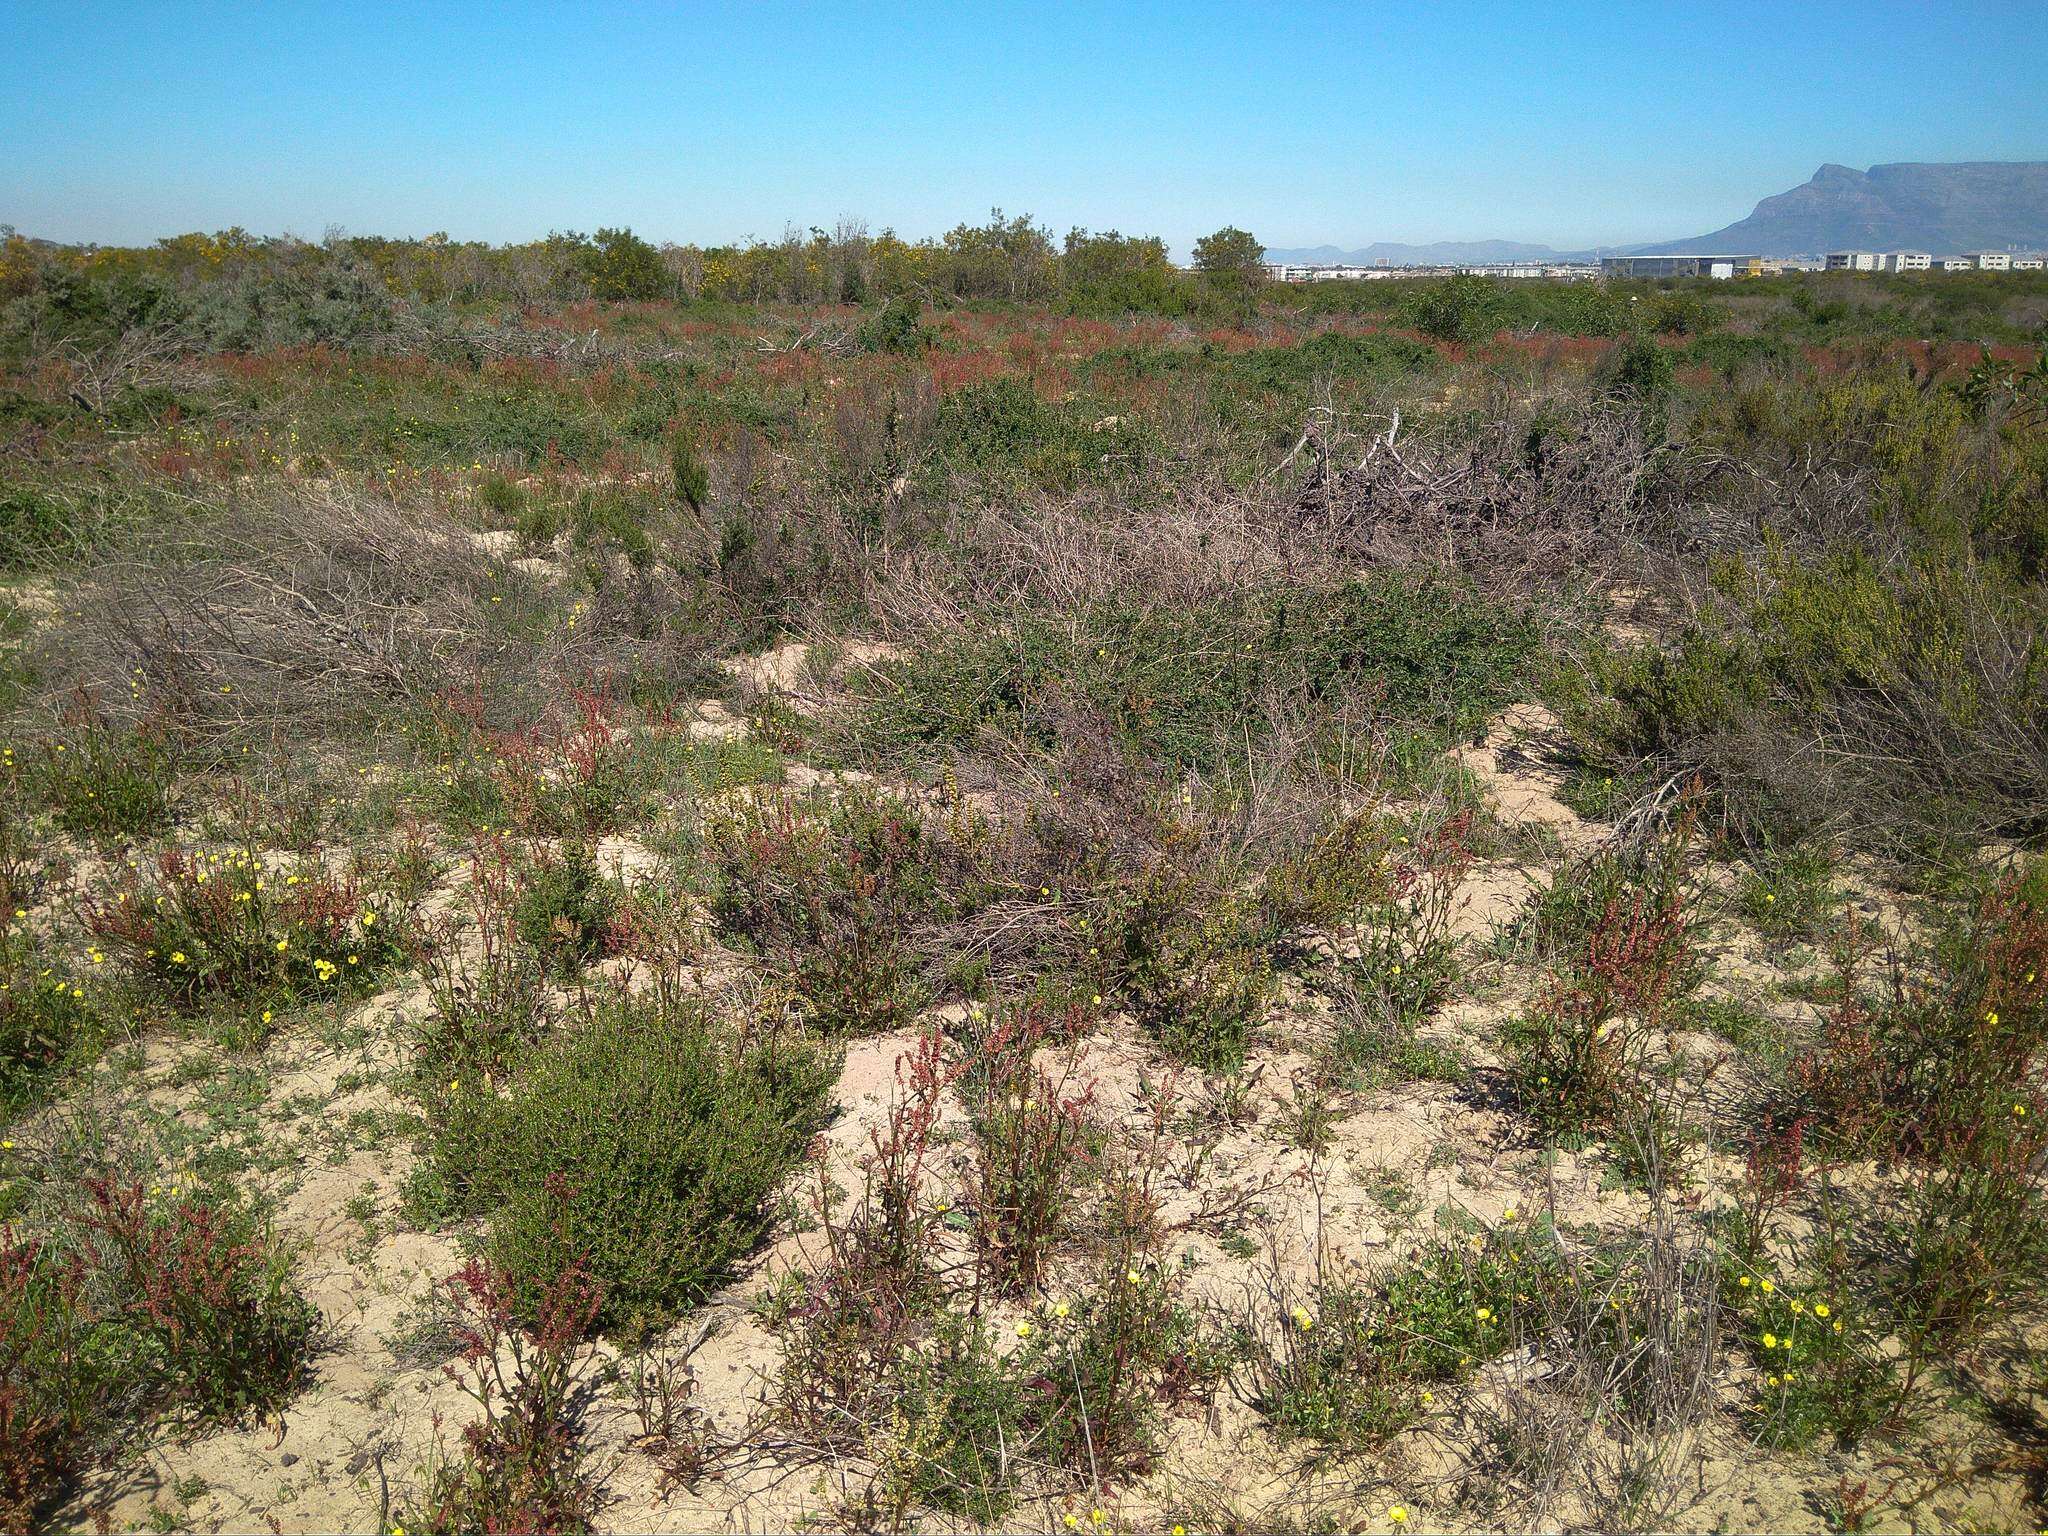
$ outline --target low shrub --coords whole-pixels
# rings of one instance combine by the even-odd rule
[[[601,1289],[575,1266],[560,1271],[522,1305],[511,1277],[473,1259],[445,1285],[454,1309],[459,1368],[448,1369],[481,1412],[462,1432],[460,1454],[432,1463],[413,1499],[400,1507],[393,1529],[439,1533],[588,1531],[603,1503],[584,1439],[585,1421],[596,1383],[582,1342],[601,1302]]]
[[[1671,1149],[1671,1128],[1653,1086],[1652,1044],[1674,1008],[1700,982],[1683,876],[1694,823],[1689,807],[1660,836],[1633,853],[1595,856],[1558,880],[1520,921],[1521,936],[1550,954],[1550,972],[1532,1007],[1505,1023],[1500,1038],[1511,1078],[1524,1107],[1549,1136],[1625,1130],[1637,1160],[1650,1163]]]
[[[86,910],[87,928],[141,985],[180,1008],[197,1008],[211,1003],[256,1004],[360,995],[402,954],[401,924],[390,903],[365,894],[352,877],[334,875],[315,861],[274,868],[246,848],[219,854],[167,848],[148,877],[133,869],[111,897],[98,900]]]
[[[594,853],[586,843],[572,843],[555,850],[541,848],[524,874],[511,908],[512,923],[519,941],[558,973],[573,975],[604,951],[618,900],[617,886],[598,871]]]
[[[34,1101],[45,1083],[71,1063],[88,1055],[102,1033],[99,1011],[76,975],[49,963],[45,953],[17,921],[8,921],[0,935],[0,1112],[12,1111]]]
[[[1161,862],[1140,873],[1127,888],[1113,890],[1102,924],[1112,982],[1137,1019],[1171,1055],[1209,1071],[1231,1071],[1242,1065],[1250,1035],[1264,1014],[1275,984],[1271,945],[1256,899],[1215,887],[1215,873],[1198,874]]]
[[[1959,1149],[1984,1143],[1988,1130],[2027,1112],[2039,1091],[2038,1066],[2048,1027],[2048,868],[2037,863],[2031,870],[2000,877],[1959,916],[1946,921],[1920,953],[1885,969],[1875,990],[1865,986],[1869,934],[1853,923],[1837,952],[1837,979],[1819,1038],[1795,1058],[1789,1072],[1789,1093],[1774,1113],[1781,1123],[1801,1118],[1829,1146],[1940,1163],[1962,1156]]]
[[[741,942],[793,977],[799,994],[821,1029],[833,1034],[869,1034],[896,1027],[908,1019],[926,995],[920,930],[944,911],[918,820],[900,800],[869,791],[856,791],[823,803],[783,793],[726,799],[705,818],[704,849],[716,877],[710,911],[721,937]]]
[[[37,1516],[60,1497],[83,1470],[98,1443],[98,1427],[107,1408],[96,1354],[79,1306],[83,1273],[53,1257],[44,1244],[18,1237],[12,1228],[0,1228],[0,1528],[24,1532],[37,1528]]]
[[[528,1307],[548,1281],[576,1261],[604,1291],[597,1318],[605,1327],[633,1331],[661,1324],[697,1301],[760,1241],[770,1221],[770,1203],[822,1122],[834,1077],[831,1061],[814,1044],[775,1032],[748,1038],[716,1022],[694,1005],[620,997],[598,1003],[589,1017],[544,1045],[517,1070],[506,1097],[483,1104],[486,1174],[471,1181],[477,1207],[490,1216],[490,1252]]]
[[[990,1291],[1029,1294],[1037,1289],[1047,1274],[1074,1191],[1084,1176],[1092,1086],[1073,1084],[1073,1061],[1050,1073],[1038,1064],[1039,1053],[1057,1036],[1077,1038],[1082,1021],[1076,1008],[1057,1021],[1043,1005],[1029,1004],[999,1013],[971,1043],[971,1063],[961,1079],[970,1096],[973,1142],[969,1160],[969,1191],[979,1273]]]
[[[131,725],[116,724],[88,695],[80,693],[67,706],[56,731],[44,741],[37,781],[61,828],[77,836],[135,838],[161,832],[171,820],[171,790],[178,764],[170,731],[154,718]]]
[[[1226,774],[1268,722],[1267,699],[1291,697],[1325,705],[1372,705],[1407,724],[1467,725],[1513,697],[1535,652],[1536,631],[1529,618],[1441,579],[1387,573],[1324,589],[1287,589],[1187,606],[1146,605],[1111,599],[1058,615],[1031,609],[982,616],[979,623],[924,644],[913,657],[872,669],[848,733],[853,748],[886,759],[969,745],[981,736],[1018,737],[1040,748],[1059,746],[1061,722],[1079,711],[1106,722],[1113,736],[1130,751],[1174,767]]]
[[[150,1396],[183,1418],[204,1425],[238,1424],[272,1414],[304,1384],[321,1315],[294,1287],[286,1264],[246,1212],[195,1190],[154,1199],[140,1185],[99,1178],[87,1181],[75,1217],[81,1234],[78,1261],[112,1300],[110,1318],[141,1343],[139,1368],[151,1385]]]
[[[1252,1320],[1254,1404],[1283,1438],[1306,1440],[1342,1455],[1372,1450],[1428,1414],[1435,1387],[1462,1379],[1480,1364],[1519,1346],[1540,1329],[1565,1278],[1559,1257],[1546,1233],[1504,1228],[1494,1233],[1433,1241],[1408,1262],[1359,1281],[1319,1284],[1305,1301],[1275,1294],[1275,1317]]]

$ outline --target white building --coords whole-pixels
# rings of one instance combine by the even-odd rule
[[[1889,272],[1929,271],[1932,266],[1933,259],[1930,253],[1898,251],[1886,254],[1883,258],[1883,270]]]
[[[2012,259],[2008,252],[1981,252],[1971,254],[1967,259],[1976,270],[1985,271],[2011,271]]]
[[[2031,257],[2015,257],[2011,263],[2011,269],[2017,271],[2038,271],[2044,269],[2044,258],[2037,256]]]
[[[1973,260],[1967,257],[1945,257],[1939,259],[1935,264],[1936,269],[1949,273],[1975,270]]]
[[[1879,253],[1859,251],[1829,252],[1825,259],[1826,271],[1844,270],[1848,271],[1871,272],[1882,270],[1883,258]]]

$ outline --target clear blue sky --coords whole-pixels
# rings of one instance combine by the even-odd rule
[[[0,0],[0,221],[48,238],[129,242],[230,225],[317,237],[325,230],[511,239],[623,223],[654,239],[722,242],[852,216],[914,236],[937,232],[998,205],[1051,224],[1163,234],[1182,252],[1196,234],[1233,222],[1277,246],[1496,236],[1569,246],[1684,236],[1718,228],[1828,162],[2048,158],[2048,3],[2014,0],[1545,3],[1068,3],[652,4],[325,0],[230,4]]]

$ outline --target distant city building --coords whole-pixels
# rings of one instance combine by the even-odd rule
[[[1603,258],[1601,263],[1602,276],[1630,278],[1703,277],[1723,279],[1763,274],[1763,259],[1757,255],[1695,255],[1691,256],[1640,256]]]
[[[2044,269],[2044,258],[2040,256],[2015,257],[2011,263],[2011,269],[2017,271],[2038,271]]]
[[[1935,264],[1936,269],[1945,272],[1964,272],[1976,269],[1971,257],[1941,257]]]
[[[1986,271],[2009,271],[2012,266],[2012,258],[2008,252],[1981,252],[1971,254],[1966,258],[1975,270]]]
[[[1883,258],[1879,253],[1859,251],[1829,252],[1825,258],[1825,269],[1829,271],[1847,271],[1870,272],[1883,270]]]
[[[1898,251],[1886,254],[1883,259],[1883,270],[1890,272],[1929,271],[1933,261],[1931,253]]]

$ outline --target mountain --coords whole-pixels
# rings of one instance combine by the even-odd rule
[[[2048,248],[2048,161],[1879,164],[1864,172],[1836,164],[1823,165],[1807,183],[1759,202],[1749,217],[1704,236],[1636,247],[1633,254],[1755,253],[1767,256],[1810,254],[1843,249],[1927,251],[1939,255],[1985,250]]]
[[[1423,245],[1381,242],[1356,250],[1343,250],[1333,245],[1291,249],[1270,248],[1266,252],[1267,261],[1303,265],[1336,265],[1441,266],[1519,262],[1551,262],[1584,258],[1587,253],[1560,252],[1546,246],[1503,240],[1445,241]]]

